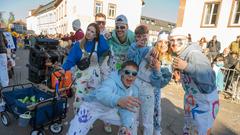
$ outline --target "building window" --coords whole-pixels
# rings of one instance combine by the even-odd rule
[[[233,0],[233,1],[230,17],[229,22],[229,26],[240,26],[240,0]]]
[[[112,19],[115,18],[116,14],[116,5],[115,4],[111,4],[111,2],[108,6],[108,18]]]
[[[103,9],[103,3],[99,1],[95,1],[95,14],[100,13],[102,13]]]
[[[59,19],[57,20],[60,20],[62,15],[61,14],[61,8],[60,6],[58,11],[59,13]]]
[[[202,26],[205,27],[216,27],[219,13],[220,9],[219,11],[220,7],[220,3],[218,2],[214,2],[210,3],[205,3],[204,8],[203,16],[202,21]]]
[[[67,1],[65,1],[65,18],[67,15]]]

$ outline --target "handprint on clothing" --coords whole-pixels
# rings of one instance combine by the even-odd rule
[[[81,123],[85,123],[89,121],[92,117],[89,111],[90,110],[83,109],[79,111],[78,114],[78,121]]]

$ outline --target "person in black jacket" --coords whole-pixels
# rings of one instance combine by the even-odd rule
[[[221,48],[221,43],[217,40],[217,36],[215,34],[212,38],[212,40],[208,42],[207,47],[209,49],[208,56],[209,59],[211,63],[220,52]]]

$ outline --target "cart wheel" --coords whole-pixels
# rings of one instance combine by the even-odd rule
[[[45,135],[45,134],[44,130],[32,130],[30,135]]]
[[[54,134],[58,134],[62,132],[63,128],[62,124],[57,123],[53,123],[53,124],[49,126],[50,131]]]
[[[1,120],[4,126],[8,126],[10,122],[9,115],[8,116],[7,112],[1,112]]]

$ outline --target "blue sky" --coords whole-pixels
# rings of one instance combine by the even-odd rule
[[[147,16],[164,20],[174,22],[176,22],[177,18],[178,7],[179,5],[179,0],[144,0],[146,3],[142,10],[142,15]]]
[[[143,8],[142,12],[142,16],[143,15],[164,20],[174,22],[176,22],[178,8],[179,4],[179,0],[145,0],[146,4]],[[15,15],[16,19],[24,18],[28,15],[28,11],[37,7],[41,4],[47,4],[47,3],[52,0],[0,0],[0,12],[5,10],[4,17],[8,16],[8,12],[12,11]]]

